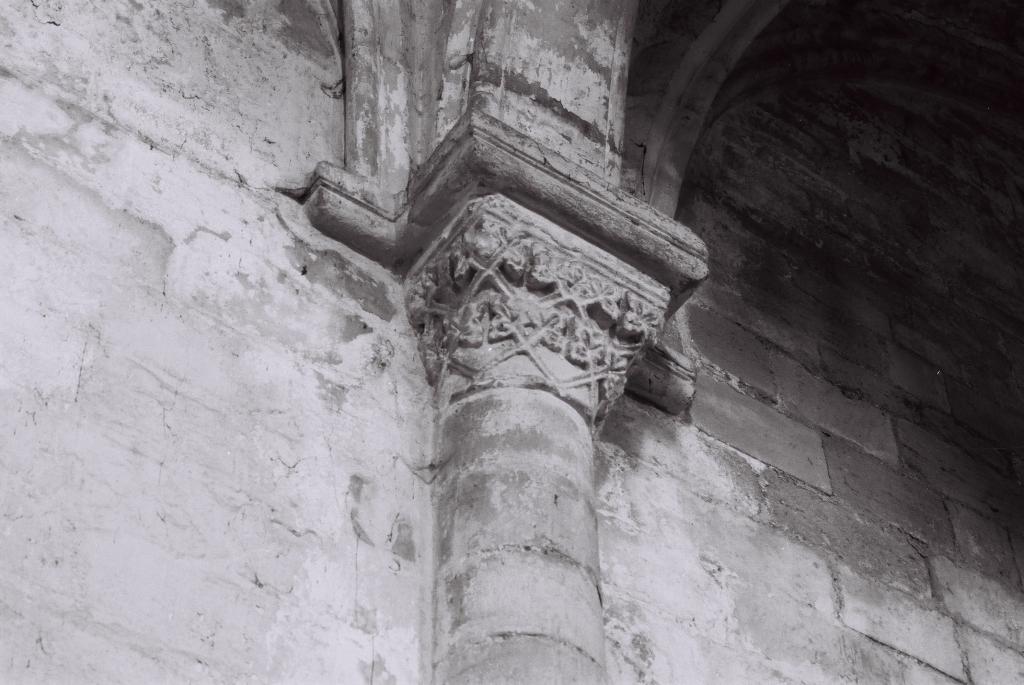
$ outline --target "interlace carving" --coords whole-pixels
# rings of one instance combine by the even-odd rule
[[[582,400],[592,419],[600,420],[608,407],[621,393],[629,365],[653,342],[662,323],[662,310],[632,288],[618,284],[586,256],[531,233],[511,202],[480,201],[469,229],[426,263],[411,283],[408,305],[411,321],[420,334],[420,346],[431,383],[452,372],[469,380],[471,388],[511,385],[544,387],[572,401]],[[529,358],[528,373],[501,374],[515,356]]]

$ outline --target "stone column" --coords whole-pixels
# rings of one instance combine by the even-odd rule
[[[439,399],[435,500],[437,555],[434,586],[434,675],[437,683],[599,683],[604,681],[603,629],[593,477],[593,430],[623,389],[628,369],[654,339],[669,299],[668,289],[643,273],[502,195],[490,193],[470,202],[411,272],[408,304],[428,372]]]

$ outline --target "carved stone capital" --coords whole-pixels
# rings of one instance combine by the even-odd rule
[[[420,335],[420,345],[429,378],[450,399],[494,386],[544,388],[572,404],[592,422],[600,421],[610,404],[621,394],[629,368],[657,338],[669,299],[668,290],[652,279],[502,195],[492,194],[471,201],[435,250],[428,253],[413,272],[409,284],[408,304],[410,319]]]
[[[437,245],[443,228],[467,213],[466,203],[492,193],[515,199],[518,204],[545,217],[591,246],[581,251],[592,254],[596,246],[666,287],[669,294],[668,314],[673,313],[707,272],[705,245],[687,228],[633,197],[603,184],[554,152],[487,115],[470,110],[423,165],[417,169],[407,190],[394,195],[381,194],[376,179],[360,178],[327,162],[318,165],[312,186],[301,196],[312,223],[323,233],[404,274],[415,264],[422,264],[421,254]],[[678,356],[671,349],[661,349],[633,368],[626,389],[674,414],[685,410],[692,395],[692,374],[685,364],[659,362]]]

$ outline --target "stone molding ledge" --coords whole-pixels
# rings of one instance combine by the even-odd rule
[[[485,114],[469,111],[413,176],[407,192],[385,197],[374,191],[372,183],[326,161],[318,165],[313,182],[302,200],[312,223],[319,231],[401,274],[408,272],[466,212],[467,205],[484,196],[503,196],[581,240],[656,281],[667,293],[660,311],[669,317],[707,273],[707,252],[703,242],[687,228],[621,190],[611,188],[583,170]],[[631,369],[626,389],[669,412],[680,413],[689,406],[693,385],[692,366],[681,351],[658,346]]]

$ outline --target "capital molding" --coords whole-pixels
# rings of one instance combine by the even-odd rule
[[[412,176],[407,190],[394,196],[376,193],[373,182],[327,162],[319,164],[303,202],[311,222],[319,231],[403,275],[414,273],[454,235],[464,231],[481,206],[493,213],[503,197],[505,210],[514,205],[521,216],[532,217],[511,223],[538,227],[543,221],[560,228],[563,236],[555,240],[547,229],[545,240],[575,243],[569,248],[557,246],[555,252],[565,249],[580,255],[603,255],[611,258],[618,272],[628,270],[664,291],[658,308],[659,317],[669,317],[707,273],[707,251],[702,241],[686,227],[619,189],[610,187],[581,168],[535,143],[528,137],[485,114],[470,109],[428,159]],[[672,413],[684,411],[692,395],[692,369],[679,350],[658,347],[637,364],[631,363],[627,389]],[[654,379],[660,379],[660,389],[653,390]],[[653,338],[645,340],[645,347],[651,347]]]
[[[576,407],[592,425],[598,423],[624,387],[627,371],[657,338],[668,301],[668,290],[646,275],[621,263],[505,196],[492,193],[470,201],[448,235],[439,240],[410,277],[407,308],[417,332],[429,378],[441,388],[448,402],[471,392],[499,387],[544,388]]]

